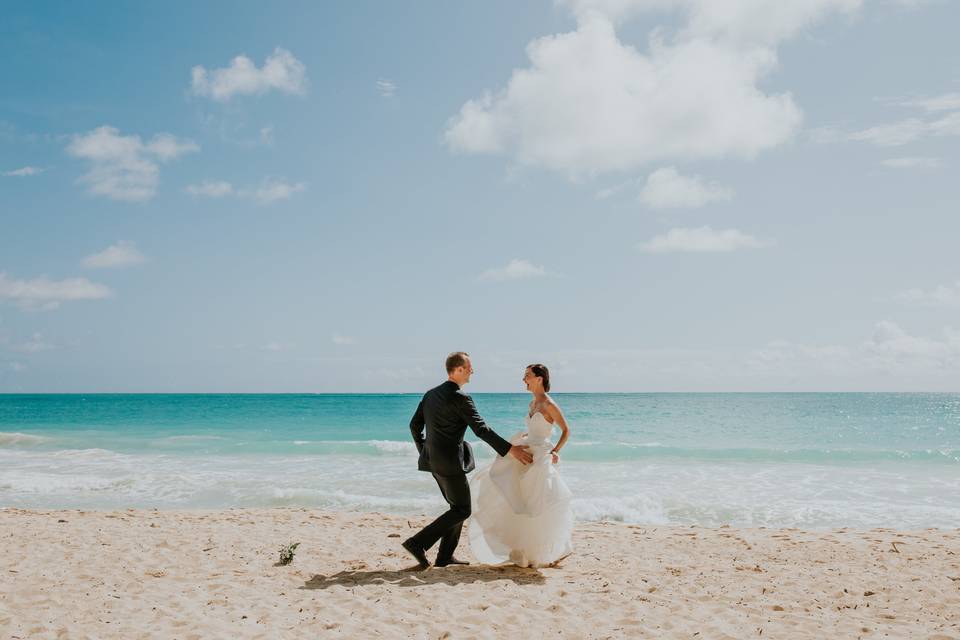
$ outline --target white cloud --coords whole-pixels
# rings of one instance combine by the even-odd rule
[[[960,113],[959,94],[947,94],[936,98],[923,99],[900,102],[899,104],[922,109],[930,113],[945,111],[951,111],[934,119],[927,119],[912,117],[895,122],[879,125],[848,134],[850,140],[871,142],[877,146],[891,147],[904,145],[930,136],[960,136]]]
[[[898,104],[905,107],[922,109],[929,112],[960,110],[960,93],[949,93],[938,96],[932,97],[917,98],[899,101]]]
[[[631,180],[605,188],[598,190],[595,194],[596,199],[607,199],[616,195],[635,183],[635,181]]]
[[[83,266],[89,268],[115,268],[135,265],[140,264],[146,261],[145,256],[137,249],[133,243],[126,241],[121,241],[116,244],[110,246],[102,251],[84,258],[82,262]]]
[[[203,196],[217,198],[227,196],[233,194],[233,187],[230,182],[222,181],[204,181],[196,185],[190,185],[185,188],[186,192],[195,196]]]
[[[960,369],[960,333],[945,328],[943,339],[913,336],[892,321],[884,320],[875,324],[872,334],[868,339],[856,345],[805,345],[778,340],[750,354],[743,368],[755,376],[762,377],[791,375],[812,381],[818,381],[821,389],[827,384],[822,376],[846,379],[848,384],[861,387],[866,379],[881,380],[875,374],[882,374],[886,379],[885,386],[889,387],[891,379],[896,384],[926,379],[939,381],[934,387],[942,389],[944,376],[950,371]]]
[[[850,368],[855,358],[855,353],[853,349],[840,345],[805,345],[782,340],[776,340],[769,343],[763,348],[753,350],[748,356],[746,368],[756,374],[770,373],[787,371],[792,367],[796,367],[798,362],[804,361],[817,363],[827,371],[834,374],[842,372]]]
[[[485,271],[479,275],[478,280],[483,281],[501,281],[523,279],[541,277],[548,275],[544,267],[535,265],[526,260],[520,259],[513,259],[506,266],[497,268],[492,268]]]
[[[882,165],[892,168],[910,169],[911,168],[937,168],[943,165],[938,158],[928,157],[899,157],[886,159],[882,161]]]
[[[8,177],[24,177],[38,175],[46,170],[45,169],[31,166],[24,166],[24,167],[2,173],[3,176]]]
[[[960,308],[960,279],[953,285],[940,285],[930,290],[925,290],[918,288],[914,288],[903,291],[896,295],[895,299],[903,303],[921,306],[944,307]]]
[[[203,66],[195,66],[192,70],[192,88],[195,95],[207,96],[219,101],[227,101],[236,95],[262,94],[274,89],[285,93],[302,94],[307,90],[306,67],[288,51],[278,47],[266,60],[260,69],[245,55],[236,56],[226,68],[214,69],[208,72]]]
[[[86,134],[74,135],[67,149],[68,154],[90,161],[92,169],[79,180],[87,184],[90,193],[124,201],[145,201],[155,196],[159,178],[159,167],[157,161],[166,162],[186,153],[198,151],[200,147],[190,140],[181,140],[169,134],[158,134],[145,145],[137,135],[121,136],[115,127],[102,126]]]
[[[769,246],[770,242],[760,240],[735,229],[714,230],[708,226],[696,228],[673,228],[665,234],[656,236],[650,240],[638,246],[642,251],[648,253],[701,252],[730,252],[742,249],[758,248]]]
[[[688,21],[682,33],[688,36],[696,35],[714,37],[737,42],[752,42],[774,44],[797,34],[800,30],[831,12],[852,12],[862,7],[862,0],[781,0],[774,4],[766,0],[667,0],[561,0],[561,4],[569,6],[580,21],[598,13],[618,23],[650,11],[687,13]]]
[[[193,142],[189,140],[180,140],[170,134],[162,133],[156,135],[152,140],[143,147],[144,151],[150,154],[154,155],[162,161],[168,161],[186,153],[198,151],[199,147]]]
[[[960,332],[946,328],[941,338],[911,335],[894,322],[883,320],[875,324],[870,338],[851,345],[832,344],[812,345],[779,340],[744,354],[726,354],[727,369],[719,367],[711,373],[715,376],[723,373],[733,379],[744,376],[741,388],[771,387],[780,389],[799,388],[812,390],[847,389],[870,390],[957,390],[956,381],[960,371]]]
[[[283,344],[276,341],[271,341],[261,347],[262,350],[267,351],[275,352],[282,351],[290,347],[287,345]]]
[[[185,191],[191,195],[218,198],[234,195],[241,198],[252,199],[261,204],[270,204],[277,201],[291,198],[294,194],[304,191],[306,187],[304,183],[290,183],[283,179],[267,179],[259,186],[236,190],[231,183],[226,181],[207,181],[186,187]]]
[[[334,334],[332,337],[332,342],[337,345],[351,345],[356,343],[355,338],[338,334]]]
[[[862,0],[742,0],[720,3],[715,0],[587,0],[567,2],[579,19],[576,31],[540,38],[527,45],[530,67],[515,70],[504,89],[466,102],[445,128],[445,140],[452,151],[511,154],[519,165],[546,167],[576,178],[611,171],[628,171],[655,161],[735,156],[750,157],[788,141],[798,129],[803,116],[789,93],[765,94],[758,84],[777,65],[776,44],[830,12],[855,10]],[[686,13],[687,23],[668,40],[663,29],[654,30],[647,54],[619,40],[614,22],[653,9],[675,9]]]
[[[259,187],[255,189],[241,191],[240,195],[244,197],[251,197],[261,204],[270,204],[277,201],[291,198],[295,194],[305,190],[305,183],[298,183],[292,184],[287,182],[283,179],[268,179]]]
[[[849,139],[857,141],[867,141],[879,146],[900,146],[918,140],[928,132],[928,124],[919,118],[910,118],[893,123],[875,126],[850,134]]]
[[[47,310],[56,309],[62,302],[78,300],[91,300],[107,298],[113,295],[111,290],[105,286],[82,278],[72,278],[56,281],[43,277],[27,280],[16,280],[11,278],[4,272],[0,272],[0,302],[7,301],[25,310]]]
[[[700,176],[687,177],[679,174],[674,167],[666,167],[653,172],[649,175],[640,195],[640,201],[652,208],[691,208],[700,207],[712,202],[730,200],[734,194],[733,190],[715,183],[705,183]]]
[[[386,79],[378,79],[376,83],[377,90],[382,97],[393,97],[397,88],[395,83]]]
[[[944,0],[886,0],[887,4],[891,4],[900,6],[909,9],[920,7],[924,5],[928,5],[946,1]]]
[[[872,336],[863,346],[863,352],[870,357],[872,367],[895,371],[902,367],[907,367],[928,369],[951,368],[960,364],[960,334],[949,329],[945,331],[945,340],[939,340],[913,336],[904,331],[900,326],[893,322],[887,320],[877,323]]]
[[[940,119],[929,123],[929,130],[931,135],[940,136],[960,136],[960,111],[948,114]]]

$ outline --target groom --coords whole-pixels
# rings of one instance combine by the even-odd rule
[[[425,393],[410,423],[410,429],[419,454],[418,470],[431,472],[450,509],[401,545],[419,562],[419,569],[430,566],[425,551],[440,539],[440,544],[435,565],[441,567],[453,564],[470,564],[454,557],[453,553],[458,544],[463,523],[471,514],[471,496],[466,474],[475,468],[471,447],[463,439],[467,426],[501,456],[511,455],[525,465],[533,461],[527,446],[512,445],[489,428],[478,413],[473,400],[460,389],[468,383],[473,372],[469,356],[464,352],[454,352],[446,358],[447,381]]]

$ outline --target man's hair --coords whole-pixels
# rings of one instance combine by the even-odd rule
[[[446,370],[448,374],[452,373],[457,368],[466,365],[469,356],[466,352],[458,351],[459,352],[454,352],[448,355],[445,362]]]

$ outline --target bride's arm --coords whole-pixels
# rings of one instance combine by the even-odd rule
[[[561,430],[561,436],[557,443],[551,451],[554,464],[558,461],[559,451],[565,444],[568,439],[570,431],[562,412],[557,404],[551,400],[545,404],[546,413],[553,419],[554,424],[558,426]]]

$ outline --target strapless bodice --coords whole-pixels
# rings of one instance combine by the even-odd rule
[[[541,412],[536,412],[531,416],[527,415],[526,420],[528,438],[531,445],[535,443],[549,443],[549,441],[554,425],[548,422]]]

